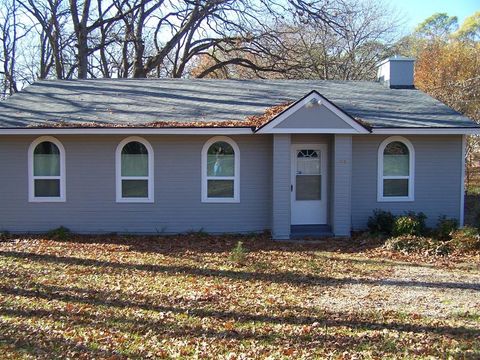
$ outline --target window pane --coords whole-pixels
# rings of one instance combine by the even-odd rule
[[[387,145],[384,151],[384,164],[383,176],[409,176],[409,151],[406,145],[401,142],[396,141],[391,143]]]
[[[296,200],[321,200],[321,175],[296,175]]]
[[[148,155],[138,154],[139,155],[131,154],[123,154],[122,152],[121,159],[122,163],[122,167],[121,176],[148,176]]]
[[[409,176],[409,155],[384,155],[384,165],[383,176]]]
[[[319,151],[315,150],[301,150],[297,152],[297,174],[310,175],[317,175],[321,174],[321,159],[319,155]]]
[[[35,197],[60,197],[60,180],[56,179],[49,180],[43,179],[36,179],[38,180],[34,180],[34,189]]]
[[[388,144],[385,149],[384,152],[385,155],[408,155],[409,151],[407,147],[404,143],[396,141]]]
[[[122,198],[148,198],[148,180],[122,180]]]
[[[42,142],[35,147],[34,154],[34,176],[60,176],[60,152],[57,146],[50,142]]]
[[[409,180],[407,179],[384,179],[384,187],[383,192],[385,197],[408,196],[408,184]]]
[[[235,157],[233,148],[229,144],[225,142],[216,142],[208,148],[207,157],[207,176],[234,176],[235,166]]]
[[[128,143],[124,146],[122,150],[122,154],[148,154],[148,151],[146,147],[141,143],[136,141],[133,141]]]
[[[138,142],[130,142],[123,147],[121,155],[121,176],[148,176],[148,151],[146,147],[142,144]]]
[[[208,198],[234,198],[234,180],[208,180]]]

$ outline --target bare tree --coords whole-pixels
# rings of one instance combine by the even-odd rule
[[[149,76],[176,77],[209,77],[358,79],[371,77],[373,65],[378,58],[388,53],[390,44],[389,36],[395,29],[396,21],[387,21],[387,12],[377,1],[342,0],[87,0],[1,0],[18,3],[30,20],[37,37],[35,41],[36,74],[40,78],[54,77],[60,79],[98,77],[145,77]],[[33,73],[33,67],[29,63],[28,72]]]
[[[19,3],[15,0],[0,0],[0,41],[1,49],[0,60],[1,68],[0,72],[1,80],[1,90],[0,97],[3,98],[14,93],[18,92],[19,88],[18,82],[23,81],[17,68],[17,62],[19,50],[19,41],[26,36],[31,29],[23,24],[18,20],[19,12]]]
[[[39,78],[46,78],[49,73],[51,65],[53,65],[55,70],[55,77],[59,79],[65,78],[68,71],[65,67],[65,50],[71,40],[71,38],[65,28],[69,18],[69,10],[65,3],[65,0],[17,0],[23,7],[33,18],[41,28],[40,35],[41,52],[40,53],[40,65]],[[48,58],[50,54],[53,64],[49,63]]]
[[[374,78],[376,65],[379,60],[392,54],[397,38],[397,32],[401,23],[399,18],[380,2],[352,0],[324,3],[320,1],[314,2],[310,9],[307,5],[312,2],[290,1],[293,6],[292,16],[276,24],[275,29],[255,40],[261,43],[262,51],[258,53],[253,65],[240,63],[245,59],[236,59],[237,52],[221,48],[204,56],[192,73],[194,76],[233,77],[239,76],[244,77],[307,78],[353,80]],[[247,52],[252,59],[251,49],[240,49],[244,57]],[[245,67],[248,71],[240,71],[239,65]],[[214,61],[205,58],[212,57]]]

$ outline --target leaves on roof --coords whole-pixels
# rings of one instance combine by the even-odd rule
[[[258,115],[250,116],[246,118],[247,122],[249,122],[256,128],[258,128],[264,125],[270,121],[275,117],[288,108],[293,103],[291,102],[286,102],[288,103],[283,103],[279,105],[274,106],[267,108],[263,114],[262,115]]]
[[[288,102],[266,108],[263,114],[250,116],[242,120],[218,121],[160,121],[141,123],[108,123],[91,121],[93,122],[71,122],[62,120],[58,121],[52,121],[37,125],[32,125],[28,128],[136,128],[140,127],[151,128],[208,128],[251,127],[257,129],[272,120],[272,119],[290,106],[293,102]]]
[[[372,125],[368,122],[364,120],[357,117],[354,117],[354,120],[361,125],[367,129],[371,130],[372,129]]]

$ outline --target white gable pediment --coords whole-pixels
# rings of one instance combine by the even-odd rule
[[[352,134],[361,133],[370,133],[367,129],[314,90],[313,91],[306,96],[292,105],[258,130],[257,133],[348,133]]]

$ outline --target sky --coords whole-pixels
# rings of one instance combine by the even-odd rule
[[[416,26],[419,23],[431,15],[438,12],[445,12],[450,16],[457,16],[459,20],[459,25],[468,16],[473,14],[476,11],[480,11],[480,0],[385,0],[385,3],[390,4],[405,16],[406,23],[405,28],[406,31],[412,31]]]

